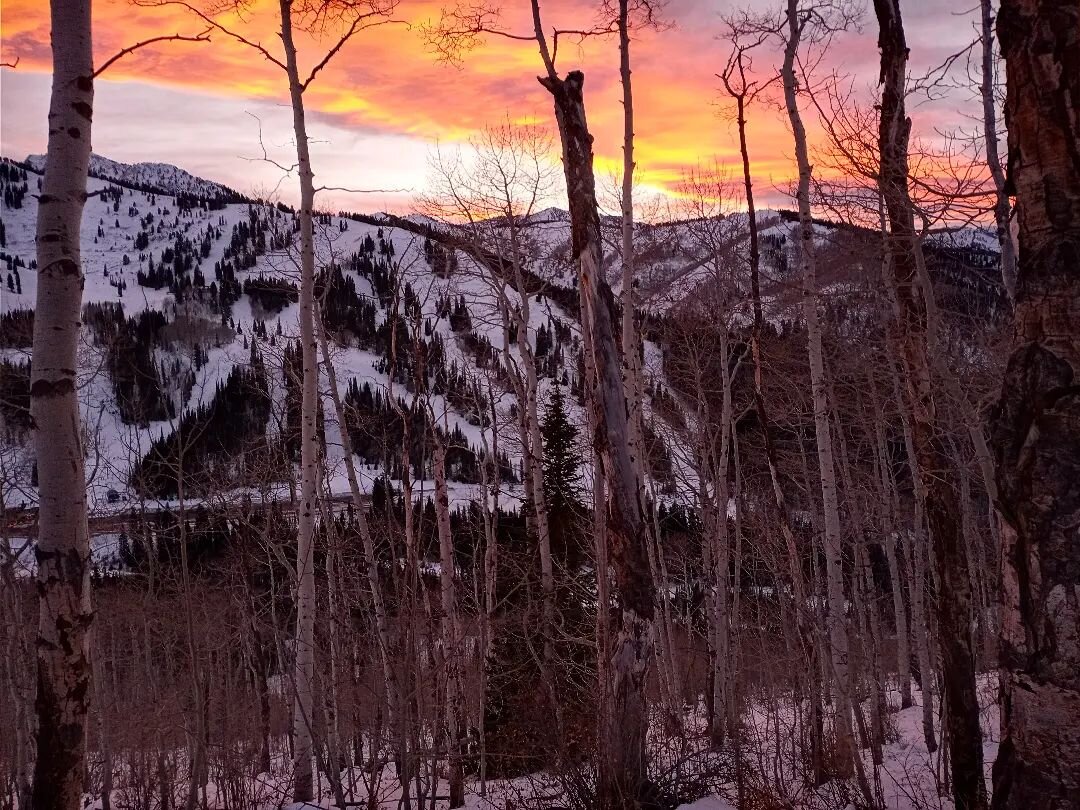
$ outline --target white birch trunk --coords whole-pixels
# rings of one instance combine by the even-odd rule
[[[810,163],[806,134],[798,104],[798,86],[795,63],[802,33],[802,25],[798,0],[787,0],[788,33],[782,70],[785,104],[793,134],[799,175],[798,182],[799,243],[798,258],[803,284],[803,310],[806,323],[816,442],[822,498],[828,603],[828,626],[832,676],[835,698],[834,714],[838,765],[842,774],[850,774],[853,768],[854,746],[851,727],[851,711],[845,602],[842,562],[842,542],[835,465],[829,416],[826,376],[818,311],[817,273],[812,215],[809,200],[812,167]]]
[[[34,810],[77,810],[81,802],[86,750],[86,727],[91,677],[88,636],[92,618],[86,491],[81,421],[77,398],[77,347],[82,299],[80,233],[91,148],[91,126],[94,97],[90,0],[51,0],[53,68],[45,175],[39,201],[36,238],[38,281],[32,357],[31,410],[39,483],[39,532],[36,550],[39,616],[37,643],[36,748],[33,794]]]
[[[292,30],[292,0],[280,0],[281,34],[286,57],[301,194],[299,214],[300,224],[300,338],[303,369],[301,411],[300,503],[298,508],[296,610],[297,615],[294,645],[294,696],[293,717],[294,801],[311,801],[313,797],[312,775],[315,589],[314,568],[314,536],[317,508],[318,447],[317,427],[318,385],[317,345],[314,330],[314,299],[315,265],[313,225],[314,186],[305,116],[303,94]]]

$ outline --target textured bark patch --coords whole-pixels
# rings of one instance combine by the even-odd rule
[[[80,275],[80,266],[77,262],[70,258],[64,258],[56,261],[49,269],[55,269],[60,275],[71,276],[76,276]]]
[[[51,676],[39,659],[35,708],[39,721],[37,758],[35,763],[33,804],[35,808],[60,809],[78,805],[81,791],[81,766],[85,742],[85,728],[82,722],[65,722],[73,708],[86,712],[85,688],[81,693],[81,703],[77,708],[52,688]]]
[[[66,378],[54,382],[49,380],[39,379],[32,384],[30,393],[32,398],[38,398],[42,399],[53,398],[74,392],[74,379]]]
[[[1080,710],[1080,552],[1076,532],[1080,503],[1080,385],[1080,274],[1080,32],[1080,8],[1074,0],[1003,0],[997,26],[1009,82],[1005,110],[1009,133],[1009,171],[1019,213],[1019,255],[1014,340],[999,400],[990,422],[999,488],[998,508],[1002,521],[1002,597],[1003,741],[993,772],[995,809],[1080,808],[1080,735],[1074,718]]]
[[[92,121],[92,107],[89,103],[82,101],[74,102],[72,106],[77,113],[88,121]]]

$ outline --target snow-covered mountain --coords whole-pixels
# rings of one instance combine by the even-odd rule
[[[242,423],[272,452],[289,454],[286,435],[295,416],[292,345],[297,335],[297,219],[291,210],[246,199],[232,190],[164,163],[122,164],[94,155],[82,228],[85,312],[81,353],[83,409],[95,463],[89,464],[94,509],[109,511],[110,493],[136,498],[133,477],[194,423],[206,428],[217,417],[224,426],[215,469],[227,472],[238,490],[255,485],[238,470],[251,465],[231,428]],[[522,256],[523,280],[499,276],[480,254],[460,249],[473,235],[423,216],[318,216],[316,241],[324,317],[339,388],[358,419],[350,431],[366,487],[384,471],[394,477],[392,402],[415,403],[415,373],[426,373],[431,403],[424,418],[444,430],[461,450],[450,465],[458,499],[476,498],[479,460],[497,443],[509,498],[520,496],[520,458],[514,414],[519,405],[505,367],[524,363],[502,313],[528,311],[527,342],[536,356],[541,402],[547,402],[553,385],[565,388],[570,420],[586,435],[581,398],[582,352],[568,214],[549,208],[529,216],[528,255]],[[652,324],[717,299],[713,291],[725,285],[722,303],[704,314],[719,329],[739,330],[750,321],[744,265],[745,215],[636,226],[636,298]],[[18,402],[28,401],[30,342],[28,328],[37,288],[34,236],[42,157],[33,155],[22,164],[0,163],[3,198],[0,251],[0,422],[17,480],[4,482],[6,503],[33,503],[32,454],[19,434]],[[658,487],[672,497],[694,484],[672,449],[692,409],[666,375],[665,347],[653,331],[645,342],[646,404]],[[760,211],[765,315],[775,326],[800,317],[788,259],[795,223],[789,212]],[[994,298],[994,270],[987,233],[964,233],[957,249],[935,242],[935,249],[975,251],[977,262],[940,261],[940,274],[960,298]],[[840,308],[856,309],[880,266],[871,252],[866,260],[822,261],[821,287]],[[346,492],[341,429],[328,402],[324,402],[329,486],[333,492]],[[604,268],[616,293],[622,283],[617,220],[606,219]],[[818,234],[821,250],[846,250],[860,237],[873,246],[877,239],[851,228],[823,225]],[[401,347],[418,340],[424,371]],[[158,501],[170,498],[168,486],[148,489]],[[582,437],[579,454],[588,468],[590,450]],[[415,478],[431,477],[419,456]],[[235,393],[255,380],[255,396]],[[274,486],[286,492],[285,476],[278,474]]]
[[[169,164],[153,162],[129,164],[121,163],[95,153],[91,155],[89,173],[91,177],[107,181],[130,188],[172,196],[188,195],[208,200],[225,199],[238,202],[245,201],[243,195],[221,184],[194,176],[185,170]],[[29,155],[24,163],[38,173],[44,172],[45,155]]]
[[[289,350],[297,335],[296,215],[287,209],[238,199],[232,190],[164,164],[125,165],[95,157],[82,226],[85,312],[81,351],[83,409],[98,463],[91,465],[93,508],[109,511],[109,497],[137,497],[131,475],[159,443],[183,431],[183,422],[216,407],[234,374],[254,367],[256,355],[264,368],[270,415],[263,417],[267,445],[279,440],[290,418]],[[393,398],[413,402],[412,359],[390,353],[394,328],[403,344],[412,325],[417,322],[432,392],[428,417],[464,449],[449,465],[459,499],[475,498],[476,461],[493,442],[490,398],[500,421],[510,424],[516,399],[502,369],[504,350],[521,362],[516,346],[505,348],[499,298],[520,308],[523,296],[508,283],[497,282],[467,257],[439,245],[436,224],[427,218],[340,217],[322,214],[318,219],[318,259],[328,291],[323,306],[340,390],[375,423]],[[41,161],[32,157],[22,165],[4,161],[5,189],[19,190],[1,210],[5,236],[0,251],[0,382],[7,401],[18,401],[30,358],[29,311],[34,307],[37,284],[34,237]],[[555,384],[578,389],[580,343],[575,316],[556,301],[573,299],[573,291],[552,286],[548,296],[538,289],[529,295],[529,339],[540,358],[541,397]],[[348,489],[341,457],[341,429],[326,402],[326,437],[331,489],[338,493]],[[353,438],[367,487],[386,465],[382,438],[359,433]],[[510,496],[515,496],[519,460],[511,432],[504,423],[498,446]],[[22,448],[23,475],[6,494],[8,503],[33,503],[32,460],[26,446]],[[581,405],[567,395],[572,419],[583,424]],[[549,235],[553,246],[566,242],[566,231]],[[17,427],[17,419],[7,412],[7,427]],[[416,478],[430,478],[430,470],[417,469]]]

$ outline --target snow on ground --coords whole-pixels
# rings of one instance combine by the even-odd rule
[[[213,280],[213,264],[222,259],[234,226],[249,219],[249,203],[231,204],[221,209],[179,211],[174,196],[124,188],[118,205],[100,193],[114,182],[147,185],[186,193],[223,194],[228,190],[165,164],[124,165],[95,156],[81,231],[85,281],[83,303],[118,302],[129,317],[144,310],[175,311],[170,291],[139,286],[135,273],[171,245],[177,232],[198,245],[209,228],[221,231],[198,266],[208,281]],[[436,317],[439,297],[464,295],[472,314],[475,335],[485,337],[499,350],[504,344],[494,288],[476,272],[462,272],[447,280],[433,275],[423,255],[421,239],[412,233],[332,217],[317,227],[316,245],[320,265],[356,252],[365,238],[381,235],[394,246],[396,262],[421,301],[422,313],[444,340],[448,363],[476,373],[475,360],[445,319]],[[170,432],[180,417],[139,427],[122,423],[107,374],[102,372],[103,352],[92,344],[88,330],[84,330],[81,346],[80,396],[90,452],[87,463],[91,514],[114,514],[122,506],[106,502],[110,489],[132,499],[127,483],[128,472],[152,441]],[[254,341],[253,327],[257,318],[266,321],[268,334],[277,333],[279,323],[284,340],[296,337],[298,308],[294,303],[275,315],[255,311],[248,296],[241,296],[230,313],[240,332],[221,345],[206,345],[210,360],[199,370],[184,412],[207,402],[236,365],[249,362],[244,341]],[[37,290],[37,273],[30,265],[35,255],[36,191],[40,174],[28,171],[30,188],[21,208],[2,210],[7,233],[6,253],[23,260],[21,295],[0,286],[0,312],[33,307]],[[354,379],[410,401],[413,396],[378,370],[379,356],[353,346],[334,346],[332,354],[342,390]],[[474,448],[492,444],[491,430],[472,424],[439,395],[430,402],[436,421],[450,429],[458,428]],[[255,267],[237,272],[238,280],[265,274],[297,281],[298,269],[293,255],[272,251],[259,257]],[[340,452],[340,430],[326,401],[331,490],[338,495],[349,491]],[[529,321],[532,342],[536,329],[554,315],[572,328],[577,342],[577,322],[547,299],[533,301]],[[167,364],[177,359],[190,369],[190,352],[181,345],[157,349],[156,360]],[[493,390],[502,420],[508,420],[515,397],[497,386]],[[275,413],[280,413],[285,389],[280,374],[269,369]],[[511,431],[500,439],[500,447],[515,465],[520,453]],[[553,245],[565,234],[565,223],[556,220],[542,227]],[[452,485],[451,498],[461,502],[475,498],[475,487]],[[568,396],[567,403],[571,419],[584,427],[583,410]],[[352,273],[359,295],[374,296],[369,281]],[[149,245],[141,251],[134,249],[136,237],[145,230],[150,235]],[[4,357],[27,359],[29,349],[4,349]],[[573,378],[573,351],[568,351],[563,369]],[[32,488],[20,487],[21,500],[35,500]],[[520,302],[519,294],[507,286],[503,292],[512,302]],[[284,214],[281,227],[292,228],[293,214]],[[541,401],[545,400],[551,381],[541,383]],[[509,349],[516,362],[522,360],[515,345]],[[514,504],[518,498],[508,491],[505,502]],[[383,321],[387,314],[379,307],[377,319]],[[144,224],[151,213],[153,225]]]
[[[734,778],[732,749],[710,752],[704,736],[705,716],[702,704],[686,714],[684,739],[659,751],[660,722],[652,722],[650,742],[654,770],[663,771],[659,781],[681,775],[686,786],[701,778],[715,786],[711,794],[681,805],[677,810],[734,810],[741,806],[750,808],[773,807],[795,810],[851,810],[865,805],[854,779],[844,782],[834,780],[816,787],[806,782],[804,764],[793,761],[791,741],[799,738],[790,712],[790,695],[776,695],[776,704],[752,703],[744,715],[741,750],[743,760],[742,797]],[[875,798],[874,805],[885,810],[954,810],[948,789],[938,790],[943,772],[942,749],[930,755],[922,739],[922,695],[914,688],[915,705],[899,711],[899,692],[889,693],[891,737],[883,749],[882,765],[875,771],[869,751],[861,751],[861,762]],[[545,771],[506,780],[488,780],[484,791],[476,775],[466,777],[465,804],[466,810],[549,810],[578,806],[578,797],[571,794],[581,777],[590,782],[595,776],[585,764],[568,779]],[[316,800],[300,805],[291,803],[291,763],[287,751],[275,751],[271,772],[247,778],[247,805],[253,810],[335,808],[335,796],[325,775],[316,766]],[[364,767],[351,765],[340,772],[346,800],[364,807],[370,795],[378,808],[399,808],[401,792],[390,757],[383,757],[384,765],[373,782]],[[995,677],[984,673],[979,679],[987,788],[998,745],[998,712]],[[434,810],[446,810],[448,789],[445,762],[440,762],[434,785],[427,770],[421,780],[426,796],[436,795]],[[223,807],[217,786],[212,781],[207,788],[207,805],[212,808]],[[100,797],[86,797],[87,810],[101,810]],[[117,806],[123,787],[113,795],[113,806]]]
[[[120,532],[109,532],[92,536],[90,546],[92,568],[99,573],[120,573],[122,565]],[[14,575],[21,578],[33,576],[37,570],[33,538],[15,535],[8,538],[9,547],[14,557]]]

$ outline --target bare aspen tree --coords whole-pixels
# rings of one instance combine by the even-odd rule
[[[781,75],[786,110],[793,134],[798,172],[797,196],[799,225],[797,258],[803,283],[803,315],[806,323],[815,430],[824,522],[829,642],[835,699],[834,716],[838,763],[842,774],[849,775],[853,770],[854,744],[851,726],[851,707],[842,551],[842,539],[832,434],[829,418],[826,373],[818,308],[816,249],[810,199],[812,173],[806,132],[798,102],[800,87],[798,56],[804,38],[827,37],[835,27],[847,26],[850,11],[828,4],[802,3],[798,0],[787,0],[780,36],[784,39],[784,54]]]
[[[551,144],[549,136],[535,128],[506,126],[490,128],[473,141],[474,165],[467,171],[460,161],[438,156],[434,166],[437,192],[424,206],[432,215],[449,222],[462,219],[468,226],[454,229],[444,237],[448,244],[456,246],[470,261],[456,272],[477,275],[494,298],[494,307],[502,334],[502,364],[517,402],[517,426],[541,569],[542,623],[539,635],[543,643],[541,665],[554,710],[557,706],[556,682],[551,671],[556,620],[556,583],[547,495],[543,477],[544,452],[539,409],[540,385],[536,354],[530,336],[535,294],[543,292],[545,285],[534,278],[526,264],[536,257],[534,239],[537,204],[550,189],[552,179],[547,157]]]
[[[912,415],[911,433],[917,471],[925,505],[932,555],[936,565],[938,634],[942,665],[953,792],[958,809],[977,810],[986,806],[982,761],[982,744],[976,688],[968,556],[960,523],[959,493],[952,461],[946,452],[934,394],[930,353],[937,349],[926,302],[934,292],[921,283],[916,265],[922,250],[915,231],[913,206],[909,193],[908,143],[911,124],[905,109],[908,50],[899,0],[875,0],[881,56],[881,85],[879,140],[880,163],[879,182],[888,217],[887,253],[894,282],[891,289],[897,318],[900,355],[905,377],[906,403]]]
[[[635,284],[634,227],[633,193],[635,164],[634,155],[634,120],[630,54],[630,0],[618,0],[617,23],[618,32],[623,113],[623,162],[621,192],[622,314],[622,345],[624,372],[624,383],[629,411],[631,453],[639,479],[643,477],[642,468],[641,404],[639,350],[635,314],[634,288]]]
[[[659,24],[655,16],[657,3],[646,0],[619,0],[614,14],[619,45],[619,69],[623,111],[623,160],[620,201],[621,213],[621,342],[623,377],[629,432],[628,445],[642,511],[649,511],[646,484],[647,469],[643,405],[644,389],[641,336],[637,323],[637,304],[635,289],[637,285],[634,234],[634,176],[636,165],[634,154],[635,128],[630,47],[634,16],[642,18],[636,27],[654,27]],[[669,613],[662,605],[659,619],[653,623],[654,648],[659,660],[659,678],[669,724],[676,729],[681,723],[678,707],[679,677],[672,653],[672,628]],[[645,520],[646,541],[651,573],[654,579],[663,579],[664,560],[659,538],[650,521]]]
[[[39,199],[36,235],[38,278],[30,399],[39,481],[39,534],[36,549],[39,608],[37,648],[36,749],[32,806],[38,810],[76,810],[81,799],[91,675],[88,635],[92,618],[87,503],[82,428],[76,385],[83,278],[81,261],[80,228],[87,192],[95,77],[123,55],[151,41],[125,49],[95,70],[93,63],[90,0],[51,0],[53,71],[45,174]]]
[[[886,534],[884,546],[889,573],[892,596],[894,621],[897,635],[896,665],[901,699],[901,708],[909,708],[913,703],[910,663],[910,638],[908,622],[908,613],[903,594],[903,583],[910,580],[910,572],[903,574],[903,558],[897,548],[900,522],[895,483],[888,456],[887,441],[884,428],[884,412],[873,372],[867,374],[869,393],[874,413],[873,420],[875,447],[875,465],[885,510],[888,515],[891,528]]]
[[[337,373],[330,352],[320,306],[316,304],[314,323],[317,332],[323,367],[326,372],[329,392],[339,430],[343,456],[358,530],[361,536],[366,574],[375,620],[379,656],[386,697],[389,726],[394,727],[399,709],[400,699],[399,681],[393,667],[395,648],[379,571],[374,540],[369,522],[357,472],[351,437],[345,411],[338,384]],[[402,785],[403,791],[407,791],[407,785]]]
[[[456,808],[465,805],[462,748],[464,730],[462,669],[464,655],[461,646],[461,629],[458,611],[458,583],[452,534],[446,470],[446,440],[439,430],[439,425],[429,401],[428,409],[431,419],[434,450],[435,504],[437,531],[440,555],[441,649],[445,683],[446,740],[449,775],[449,807]]]
[[[296,583],[296,620],[293,685],[295,696],[293,715],[294,801],[311,801],[314,796],[312,781],[312,749],[314,659],[315,589],[314,533],[317,512],[318,448],[317,430],[318,382],[317,346],[314,330],[314,299],[315,267],[313,217],[315,191],[303,99],[304,87],[301,83],[292,26],[292,0],[280,0],[281,34],[290,93],[300,186],[300,310],[299,315],[302,371],[301,418],[300,501],[298,508]]]
[[[606,535],[619,603],[619,617],[610,657],[611,699],[608,736],[599,789],[602,803],[610,807],[634,807],[647,778],[646,738],[648,723],[646,686],[650,659],[655,590],[646,549],[647,537],[628,440],[629,431],[619,355],[612,322],[613,297],[603,274],[600,226],[593,171],[592,137],[586,122],[583,93],[584,75],[576,70],[560,78],[549,61],[549,74],[540,81],[553,97],[563,148],[563,160],[571,214],[572,253],[577,262],[582,321],[587,335],[586,347],[592,359],[588,406],[596,458],[603,469],[606,487]],[[539,12],[533,3],[540,40]]]
[[[36,242],[38,265],[37,307],[34,324],[31,405],[39,480],[39,533],[36,551],[39,606],[37,649],[37,729],[32,806],[36,810],[77,810],[81,800],[91,673],[88,635],[92,618],[87,506],[81,421],[76,390],[77,352],[83,280],[80,245],[80,226],[86,196],[94,96],[90,0],[51,0],[53,76],[45,175],[39,200]]]
[[[938,747],[935,730],[933,701],[934,687],[934,668],[931,647],[930,610],[926,603],[929,584],[927,573],[927,555],[929,551],[929,541],[926,522],[925,489],[922,485],[923,476],[920,471],[909,410],[903,396],[898,374],[893,380],[893,397],[900,411],[905,452],[914,487],[913,527],[906,537],[904,548],[907,555],[910,587],[912,627],[918,664],[922,706],[922,721],[924,741],[929,752],[935,752]],[[888,368],[895,369],[897,365],[891,356]]]
[[[537,79],[551,96],[560,137],[571,224],[571,259],[577,267],[580,310],[586,354],[587,407],[596,463],[604,479],[604,537],[615,579],[619,619],[605,670],[612,683],[605,698],[607,716],[598,720],[607,727],[599,769],[599,797],[603,806],[628,807],[636,803],[647,780],[646,738],[648,729],[647,682],[651,660],[655,588],[649,561],[647,528],[640,501],[635,466],[628,442],[630,430],[619,349],[613,322],[614,298],[602,267],[603,250],[593,167],[592,137],[587,124],[583,94],[584,74],[576,70],[560,76],[555,63],[559,35],[569,33],[555,29],[549,38],[545,30],[538,0],[531,0],[532,34],[512,34],[496,27],[497,13],[486,7],[461,7],[445,12],[441,25],[430,33],[433,42],[449,59],[487,33],[536,42],[544,74]],[[605,33],[603,27],[575,35]]]
[[[1010,299],[1015,299],[1016,277],[1016,246],[1010,230],[1011,207],[1006,187],[1006,179],[999,152],[996,69],[997,63],[993,25],[993,0],[980,0],[981,83],[979,88],[982,104],[986,162],[990,172],[995,192],[994,216],[999,247],[1002,279]]]
[[[688,345],[689,361],[680,362],[697,393],[698,497],[705,537],[704,552],[710,590],[708,612],[712,673],[707,688],[711,694],[710,743],[719,749],[738,727],[736,672],[731,654],[733,637],[731,563],[733,555],[730,522],[732,456],[735,441],[734,388],[745,353],[733,337],[740,319],[738,282],[747,233],[740,219],[725,216],[724,205],[733,196],[721,168],[690,173],[679,188],[685,202],[686,231],[709,279],[693,299],[682,303],[674,315],[679,322],[691,324],[679,341]],[[720,413],[711,413],[709,402],[719,393]]]
[[[793,606],[802,650],[809,658],[809,667],[813,670],[814,632],[807,607],[806,590],[801,560],[780,478],[772,427],[766,405],[763,381],[764,374],[761,341],[764,324],[760,277],[760,240],[747,136],[746,106],[765,88],[766,83],[749,78],[752,51],[764,42],[765,35],[760,32],[742,30],[738,22],[733,20],[727,22],[732,51],[720,77],[726,91],[736,104],[736,116],[744,190],[748,218],[750,286],[752,310],[751,353],[754,366],[754,403],[763,436],[764,450],[769,471],[771,490],[785,547],[792,586]],[[820,756],[813,756],[815,772],[821,770]]]
[[[300,303],[299,312],[302,376],[301,393],[300,485],[297,533],[296,600],[297,622],[294,642],[293,717],[294,800],[311,801],[314,792],[312,768],[313,742],[314,633],[315,595],[314,531],[319,510],[317,484],[319,470],[317,424],[318,398],[318,345],[314,323],[315,254],[313,217],[316,193],[303,95],[318,75],[357,32],[386,18],[394,9],[394,0],[332,1],[308,3],[304,0],[278,0],[279,30],[283,54],[281,59],[261,45],[223,26],[214,17],[181,0],[161,0],[153,5],[181,4],[213,29],[252,49],[285,73],[288,83],[297,158],[296,169],[300,187],[299,224]],[[342,33],[305,77],[298,64],[294,16],[301,13],[323,29],[331,23],[341,27]]]
[[[1076,515],[1080,512],[1080,387],[1080,69],[1080,7],[1072,0],[1004,0],[998,20],[998,34],[1006,64],[1009,190],[1015,194],[1019,223],[1019,248],[1013,344],[991,426],[998,479],[1002,545],[1002,601],[1003,740],[994,768],[994,808],[1037,808],[1080,808],[1080,743],[1076,720],[1080,715],[1080,545],[1077,541]]]

